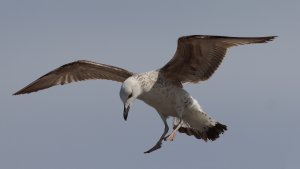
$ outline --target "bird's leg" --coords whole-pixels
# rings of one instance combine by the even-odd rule
[[[172,131],[172,133],[165,137],[164,140],[167,141],[173,141],[175,139],[176,135],[176,133],[182,125],[183,123],[181,118],[180,117],[180,121],[176,128]]]
[[[159,113],[161,118],[163,121],[165,126],[164,131],[157,143],[150,149],[147,151],[143,153],[150,153],[160,148],[161,148],[162,142],[168,132],[169,128],[167,123],[166,118]]]

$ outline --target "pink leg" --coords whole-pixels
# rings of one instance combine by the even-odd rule
[[[180,118],[180,122],[179,125],[170,133],[172,134],[170,134],[163,139],[166,141],[174,141],[176,137],[176,133],[182,125],[182,121]]]

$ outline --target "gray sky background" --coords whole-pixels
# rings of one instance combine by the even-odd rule
[[[242,1],[238,0],[214,1],[124,1],[32,0],[23,1],[17,0],[0,0],[0,73],[1,79],[0,86],[0,168],[7,169],[86,169],[109,168],[188,168],[267,169],[292,169],[299,168],[300,142],[299,116],[300,84],[299,71],[300,1],[262,0]],[[174,142],[165,142],[162,149],[146,156],[142,153],[154,144],[162,133],[163,125],[156,111],[141,101],[136,101],[132,107],[127,123],[122,118],[122,104],[118,96],[120,84],[110,81],[89,81],[60,86],[29,95],[11,96],[18,90],[42,75],[66,63],[81,59],[89,60],[122,67],[134,72],[141,72],[158,68],[164,65],[175,53],[177,37],[192,34],[205,34],[235,36],[256,36],[275,35],[279,36],[273,43],[241,46],[230,49],[222,65],[209,81],[196,85],[185,85],[186,89],[194,96],[208,113],[228,126],[229,130],[216,141],[206,143],[180,133]]]

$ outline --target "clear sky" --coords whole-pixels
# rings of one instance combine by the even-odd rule
[[[186,168],[267,169],[292,169],[299,168],[300,143],[299,112],[300,90],[299,61],[300,1],[264,0],[243,1],[239,0],[213,1],[145,1],[47,0],[0,0],[0,87],[0,169],[87,169],[110,168]],[[185,87],[199,102],[205,111],[228,126],[228,131],[215,142],[205,142],[180,133],[174,142],[165,142],[162,149],[146,155],[142,153],[153,145],[163,132],[163,124],[155,110],[142,102],[137,100],[131,109],[127,123],[123,119],[122,112],[123,108],[119,96],[120,84],[112,81],[87,81],[52,88],[28,95],[12,96],[12,94],[40,76],[66,63],[81,59],[90,60],[122,67],[134,72],[141,72],[159,68],[165,64],[175,53],[177,37],[193,34],[203,34],[237,36],[257,36],[278,35],[277,39],[270,43],[235,47],[230,49],[221,66],[210,80],[198,85],[186,85]]]

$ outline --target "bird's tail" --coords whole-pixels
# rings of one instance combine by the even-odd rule
[[[193,99],[193,103],[189,105],[186,110],[183,114],[182,119],[183,123],[179,129],[178,131],[182,133],[186,133],[188,135],[192,135],[196,137],[198,139],[202,139],[206,141],[209,140],[213,141],[219,138],[220,134],[222,134],[227,130],[227,126],[223,124],[222,124],[213,118],[209,116],[206,112],[203,111],[197,101]],[[180,122],[179,118],[175,117],[173,123],[175,128],[178,126]]]
[[[201,125],[201,128],[198,127],[196,128],[192,126],[187,122],[183,120],[183,124],[179,129],[178,131],[181,133],[184,133],[190,136],[193,136],[198,139],[202,139],[205,141],[211,140],[212,141],[217,140],[215,139],[219,138],[220,134],[222,134],[227,130],[227,126],[216,121],[214,125],[205,126]],[[174,129],[178,126],[179,122],[179,120],[178,118],[174,118]]]

